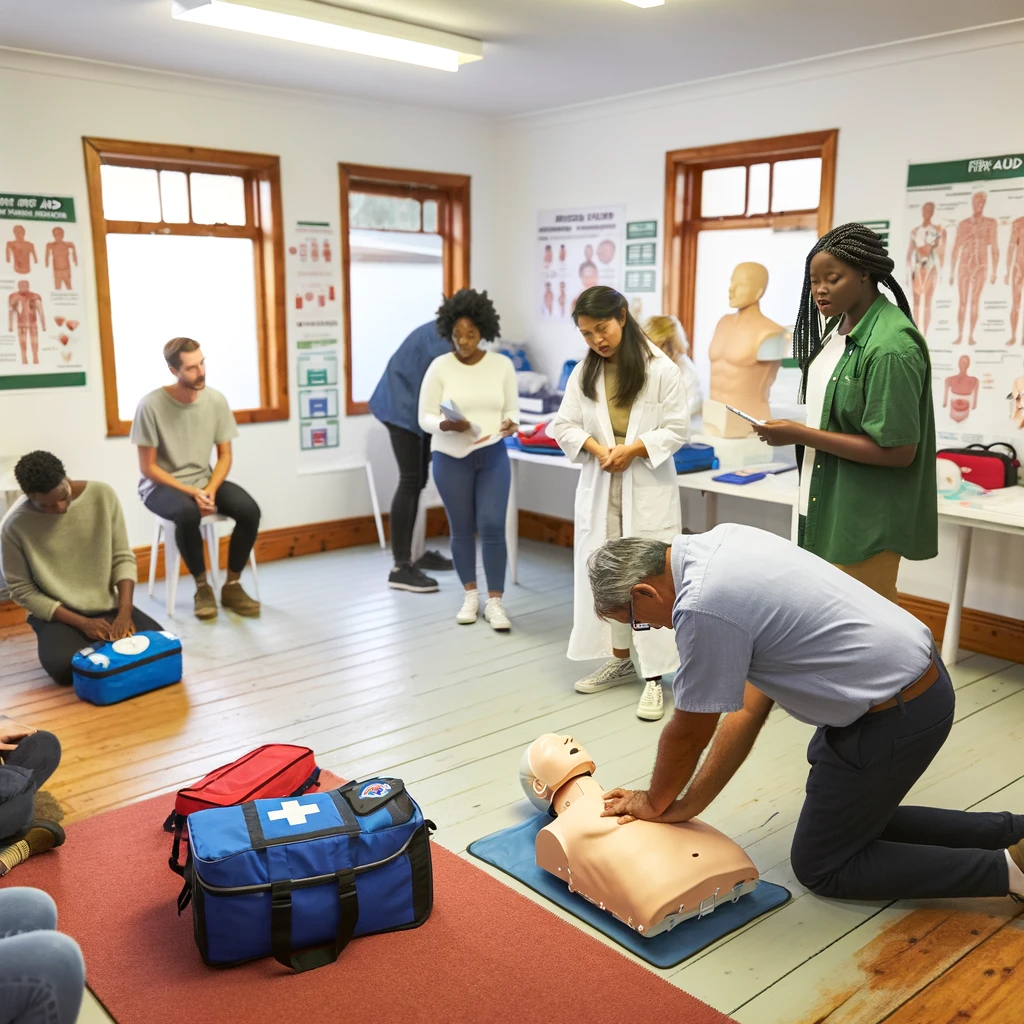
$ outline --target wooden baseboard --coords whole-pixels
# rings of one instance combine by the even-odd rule
[[[257,537],[255,551],[258,564],[304,555],[373,543],[377,543],[376,526],[372,515],[261,531]],[[26,622],[26,613],[12,601],[0,602],[0,628],[22,625]],[[426,536],[441,536],[448,534],[448,523],[442,507],[427,509]],[[148,580],[150,565],[150,546],[134,548],[138,566],[139,582]],[[219,563],[221,568],[226,568],[229,539],[226,535],[220,540]],[[166,572],[163,545],[157,556],[156,579],[164,579]],[[390,540],[389,517],[386,513],[382,517],[386,537]],[[187,570],[182,563],[181,574],[186,576]]]

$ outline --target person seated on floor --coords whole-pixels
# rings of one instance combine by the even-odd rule
[[[194,613],[199,620],[215,619],[218,613],[217,599],[207,579],[200,523],[204,516],[219,513],[235,521],[229,547],[227,579],[221,593],[221,606],[245,617],[258,617],[261,604],[246,593],[240,579],[256,540],[261,514],[258,505],[242,487],[226,478],[232,466],[232,440],[239,435],[236,422],[224,394],[206,386],[206,364],[198,341],[178,336],[164,346],[163,355],[175,383],[155,390],[141,398],[132,424],[130,441],[137,446],[142,479],[138,490],[145,506],[157,517],[174,523],[177,547],[195,583]],[[217,463],[210,469],[211,451],[216,445]]]
[[[35,818],[35,794],[55,771],[61,759],[61,745],[55,735],[0,716],[0,878],[34,854],[44,853],[64,843],[65,833],[56,821]],[[9,932],[9,924],[0,910],[0,936]],[[5,962],[4,952],[0,952],[0,965]],[[10,1019],[0,1012],[0,1022]]]
[[[60,459],[46,451],[34,451],[19,459],[14,474],[25,495],[5,517],[0,534],[0,564],[13,600],[28,612],[28,623],[37,635],[38,655],[43,668],[58,684],[69,685],[73,682],[71,659],[92,641],[114,641],[143,630],[161,631],[163,627],[132,605],[137,574],[136,559],[129,544],[121,505],[112,487],[100,481],[70,480]]]
[[[0,890],[0,1021],[9,1024],[76,1024],[85,987],[85,970],[82,954],[74,940],[56,931],[57,911],[53,899],[46,893],[34,888],[13,887]]]

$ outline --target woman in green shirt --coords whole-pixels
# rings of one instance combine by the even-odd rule
[[[892,601],[897,601],[896,582],[900,559],[924,560],[937,555],[936,449],[930,361],[926,341],[914,324],[906,297],[892,275],[894,264],[878,235],[861,224],[843,224],[818,240],[808,256],[800,308],[793,334],[795,355],[802,368],[802,393],[808,408],[807,425],[780,419],[754,428],[764,441],[773,446],[794,444],[803,447],[800,490],[801,546],[828,560]],[[895,305],[878,289],[881,283],[895,296]]]

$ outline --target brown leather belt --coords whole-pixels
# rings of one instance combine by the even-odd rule
[[[901,691],[899,695],[904,703],[909,702],[929,689],[939,678],[939,669],[934,658],[924,673],[913,683]],[[895,696],[883,702],[868,709],[867,713],[875,713],[898,706],[899,699]]]

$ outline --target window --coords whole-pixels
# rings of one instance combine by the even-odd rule
[[[768,317],[789,326],[797,308],[805,255],[815,240],[831,228],[837,130],[669,152],[667,158],[665,277],[664,308],[679,317],[689,335],[698,370],[707,363],[706,347],[716,321],[726,310],[722,300],[732,268],[740,261],[758,261],[769,268],[769,290],[761,307]]]
[[[200,341],[209,365],[212,385],[225,394],[240,424],[289,418],[282,223],[278,157],[253,154],[85,138],[84,143],[97,274],[101,343],[108,435],[127,435],[139,398],[169,379],[160,350],[171,337],[188,336]]]
[[[341,165],[341,216],[343,252],[346,377],[346,410],[349,415],[368,413],[368,401],[394,351],[413,329],[432,319],[443,297],[469,285],[469,178],[464,176]]]

